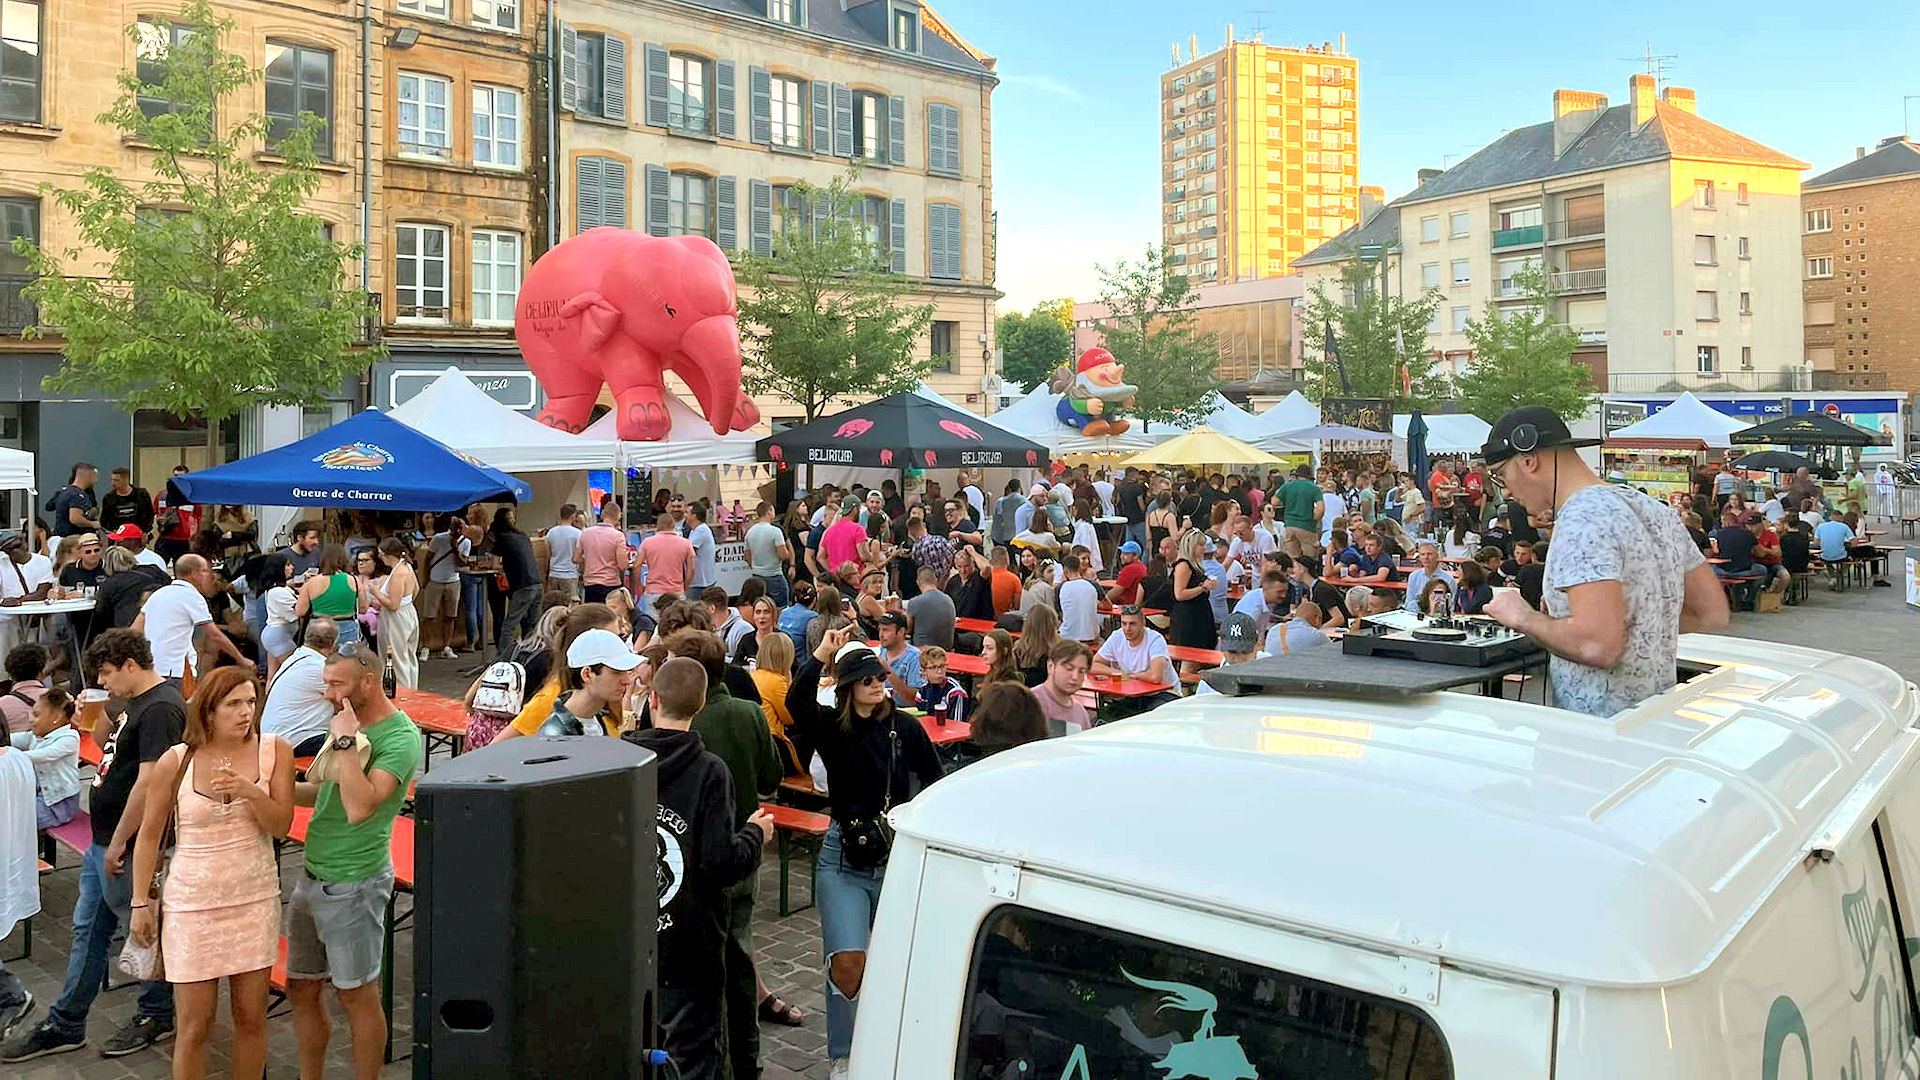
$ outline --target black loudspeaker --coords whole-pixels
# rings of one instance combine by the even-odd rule
[[[656,762],[653,753],[616,738],[518,738],[461,755],[419,776],[417,797],[414,1067],[415,1080],[507,1078],[651,1078],[645,1049],[656,1045]]]

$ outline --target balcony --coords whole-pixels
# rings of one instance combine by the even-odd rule
[[[1740,392],[1805,392],[1813,389],[1812,368],[1806,365],[1791,365],[1767,370],[1736,370],[1705,373],[1694,370],[1663,372],[1617,372],[1608,374],[1608,391],[1618,393],[1677,393],[1683,391]]]
[[[1176,187],[1168,191],[1163,200],[1170,203],[1180,201],[1185,198],[1185,189],[1182,187]]]
[[[1177,97],[1184,92],[1186,88],[1184,80],[1176,80],[1166,89],[1165,96],[1169,98]]]
[[[1210,69],[1193,80],[1193,85],[1203,86],[1213,84],[1216,80],[1216,76],[1214,71]]]
[[[1217,225],[1209,224],[1200,227],[1196,233],[1197,238],[1202,239],[1207,239],[1212,238],[1218,235],[1218,229]]]
[[[1187,260],[1187,256],[1183,254],[1172,254],[1167,257],[1166,261],[1169,266],[1177,266],[1184,265]]]
[[[1538,246],[1543,242],[1544,230],[1541,224],[1493,231],[1491,241],[1492,249],[1526,246]]]
[[[1605,220],[1603,215],[1568,219],[1548,222],[1546,238],[1549,242],[1562,242],[1602,236],[1605,229]]]
[[[1604,345],[1606,341],[1606,330],[1602,328],[1574,328],[1578,345],[1583,346]]]
[[[24,289],[36,279],[31,275],[13,276],[0,276],[0,334],[17,335],[24,331],[38,326],[38,306],[23,294]]]
[[[1564,295],[1605,291],[1606,283],[1606,269],[1598,268],[1554,272],[1549,277],[1549,284],[1554,292]]]

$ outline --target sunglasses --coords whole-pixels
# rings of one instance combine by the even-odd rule
[[[861,678],[857,681],[856,685],[863,687],[876,686],[885,686],[885,679],[881,676],[869,676]]]

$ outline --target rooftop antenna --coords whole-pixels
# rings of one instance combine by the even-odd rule
[[[1656,86],[1663,88],[1669,83],[1669,71],[1677,62],[1679,58],[1678,54],[1653,54],[1650,39],[1644,43],[1644,55],[1620,59],[1643,66],[1646,73],[1654,77],[1656,81]]]
[[[1271,13],[1271,9],[1249,9],[1252,15],[1251,40],[1256,43],[1263,43],[1264,33],[1264,23],[1263,16]]]

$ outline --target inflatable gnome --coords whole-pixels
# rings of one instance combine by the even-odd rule
[[[1134,404],[1138,388],[1123,381],[1124,368],[1106,348],[1095,347],[1083,352],[1072,371],[1063,365],[1055,374],[1049,388],[1064,395],[1057,405],[1057,418],[1090,438],[1121,434],[1130,428],[1129,422],[1121,417],[1121,410]]]

